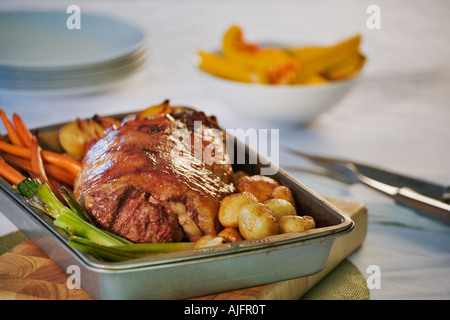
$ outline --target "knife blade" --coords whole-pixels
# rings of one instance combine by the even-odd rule
[[[337,179],[349,184],[360,183],[373,188],[393,198],[398,203],[408,206],[429,217],[450,225],[450,205],[443,201],[444,191],[444,187],[432,183],[373,167],[362,164],[334,158],[330,158],[307,154],[299,151],[288,148],[283,148],[290,152],[311,161],[317,165],[326,169],[325,175],[331,178]]]
[[[450,203],[450,186],[446,186],[444,190],[443,199],[444,202],[449,203]]]
[[[305,158],[327,169],[330,169],[326,163],[329,161],[343,162],[351,162],[358,170],[362,174],[372,179],[383,183],[389,185],[400,188],[403,187],[409,188],[425,196],[441,201],[449,203],[450,201],[450,187],[437,184],[405,175],[390,171],[380,167],[377,167],[343,159],[331,158],[312,155],[292,149],[288,147],[283,147],[283,149],[291,153]],[[339,173],[334,172],[334,176],[339,180]]]
[[[397,187],[407,187],[419,193],[424,195],[435,199],[441,201],[445,201],[445,192],[446,188],[441,185],[408,176],[393,172],[383,169],[366,165],[359,163],[352,162],[362,174],[368,177],[381,182]]]

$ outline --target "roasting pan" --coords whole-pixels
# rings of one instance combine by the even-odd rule
[[[150,299],[155,300],[184,299],[271,283],[311,275],[321,271],[325,267],[335,239],[352,231],[355,223],[339,209],[297,181],[280,168],[270,164],[277,171],[272,177],[281,184],[290,188],[296,201],[297,209],[300,214],[312,216],[316,222],[316,229],[298,233],[283,234],[254,240],[249,240],[212,247],[188,250],[176,253],[162,254],[121,262],[107,262],[99,260],[87,253],[80,251],[69,246],[66,232],[54,226],[52,220],[44,213],[28,205],[18,193],[4,180],[0,178],[0,203],[2,212],[13,223],[60,267],[70,275],[77,269],[81,287],[95,299]],[[252,156],[257,159],[256,163],[235,164],[235,170],[242,170],[250,174],[259,174],[261,169],[267,162],[245,144],[234,138],[235,157],[243,152],[247,159]],[[60,124],[39,129],[41,145],[45,149],[62,152],[57,136],[59,128],[64,124]],[[128,113],[109,116],[118,119],[125,117]]]

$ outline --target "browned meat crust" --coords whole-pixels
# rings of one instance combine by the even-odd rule
[[[222,134],[219,141],[210,137],[217,136],[218,128],[214,120],[201,112],[191,112],[185,111],[175,114],[158,115],[150,119],[125,121],[118,129],[110,129],[87,153],[83,161],[82,171],[76,179],[74,192],[77,199],[91,214],[100,226],[134,242],[173,242],[185,239],[195,241],[204,234],[217,234],[221,229],[217,215],[221,199],[234,192],[233,173],[225,148],[225,141]],[[202,138],[202,151],[213,146],[213,153],[223,155],[220,163],[207,164],[193,150],[195,138]],[[188,133],[189,139],[181,139],[180,132]],[[201,131],[195,130],[197,121],[201,121]]]

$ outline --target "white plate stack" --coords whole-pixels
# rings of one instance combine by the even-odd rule
[[[146,60],[146,50],[143,32],[134,26],[122,21],[99,15],[80,13],[79,18],[79,29],[69,27],[68,20],[72,16],[64,12],[0,12],[0,92],[44,94],[86,93],[108,88],[115,85],[140,69]]]

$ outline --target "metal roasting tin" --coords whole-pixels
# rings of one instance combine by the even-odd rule
[[[310,190],[281,169],[271,165],[278,171],[271,177],[291,189],[296,202],[298,214],[313,216],[317,228],[299,233],[281,234],[264,238],[183,251],[175,253],[161,254],[120,262],[105,262],[68,245],[68,236],[66,232],[53,225],[53,221],[44,213],[28,205],[20,194],[4,180],[0,178],[0,203],[2,212],[13,223],[46,254],[65,271],[71,266],[77,266],[80,270],[80,286],[95,299],[165,299],[185,299],[307,276],[319,272],[325,267],[335,239],[352,231],[354,223],[347,215],[320,196]],[[245,151],[246,157],[256,156],[257,164],[233,164],[235,170],[242,170],[250,174],[260,174],[260,170],[267,162],[242,142],[234,139],[235,156]],[[58,141],[58,130],[63,124],[38,129],[41,145],[46,150],[62,151]],[[125,114],[110,116],[118,119],[124,118]]]

